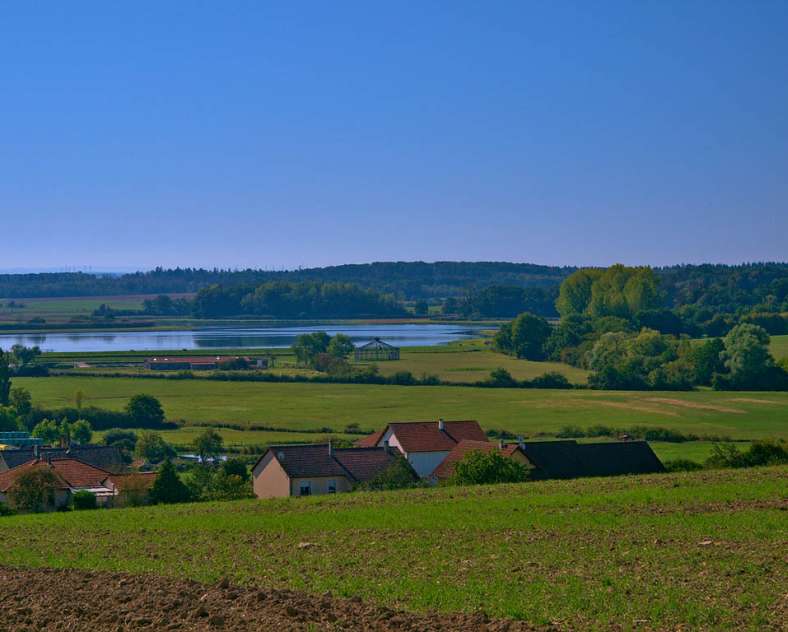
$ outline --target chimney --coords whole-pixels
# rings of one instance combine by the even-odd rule
[[[38,444],[34,444],[33,449],[33,453],[35,460],[38,460],[39,458],[39,446]]]
[[[524,446],[524,439],[522,435],[518,435],[517,438],[517,442],[519,447],[520,446],[522,449]]]
[[[439,431],[444,431],[445,429],[445,423],[443,419],[442,418],[438,420],[438,427]]]
[[[331,457],[333,456],[333,452],[331,440],[329,440],[328,443],[328,453],[329,457]]]
[[[499,450],[503,450],[504,446],[504,442],[503,439],[499,439],[498,446]]]

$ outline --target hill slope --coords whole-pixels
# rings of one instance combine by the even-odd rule
[[[783,597],[787,580],[783,549],[788,532],[785,519],[788,467],[550,482],[470,488],[451,488],[268,501],[253,501],[10,517],[0,520],[5,565],[142,572],[213,582],[227,576],[231,582],[267,589],[284,588],[359,597],[379,605],[412,610],[483,612],[566,629],[649,628],[779,629],[787,614]]]

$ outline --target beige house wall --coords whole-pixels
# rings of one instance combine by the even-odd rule
[[[255,495],[260,498],[286,497],[290,495],[290,479],[274,455],[270,450],[256,465],[253,471],[253,487]]]
[[[344,477],[313,477],[309,478],[295,478],[291,480],[291,496],[300,496],[301,485],[306,482],[309,482],[311,487],[311,495],[319,495],[328,493],[329,482],[334,481],[336,486],[336,493],[339,493],[351,491],[352,485],[348,479]]]

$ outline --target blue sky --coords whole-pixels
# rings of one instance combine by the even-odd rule
[[[124,269],[182,265],[281,268],[379,260],[505,260],[560,264],[720,262],[785,259],[788,251],[788,1],[490,2],[231,2],[6,2],[0,13],[0,268],[60,268]]]

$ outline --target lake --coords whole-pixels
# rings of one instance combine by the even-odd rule
[[[482,325],[420,324],[377,324],[319,325],[307,326],[225,327],[198,328],[172,331],[83,332],[8,334],[0,335],[0,348],[9,349],[12,345],[39,346],[44,352],[103,352],[126,351],[203,350],[225,348],[288,348],[299,334],[324,331],[331,335],[342,333],[350,336],[355,344],[363,344],[377,337],[392,345],[400,347],[441,345],[459,340],[477,337],[482,329],[489,328]]]

